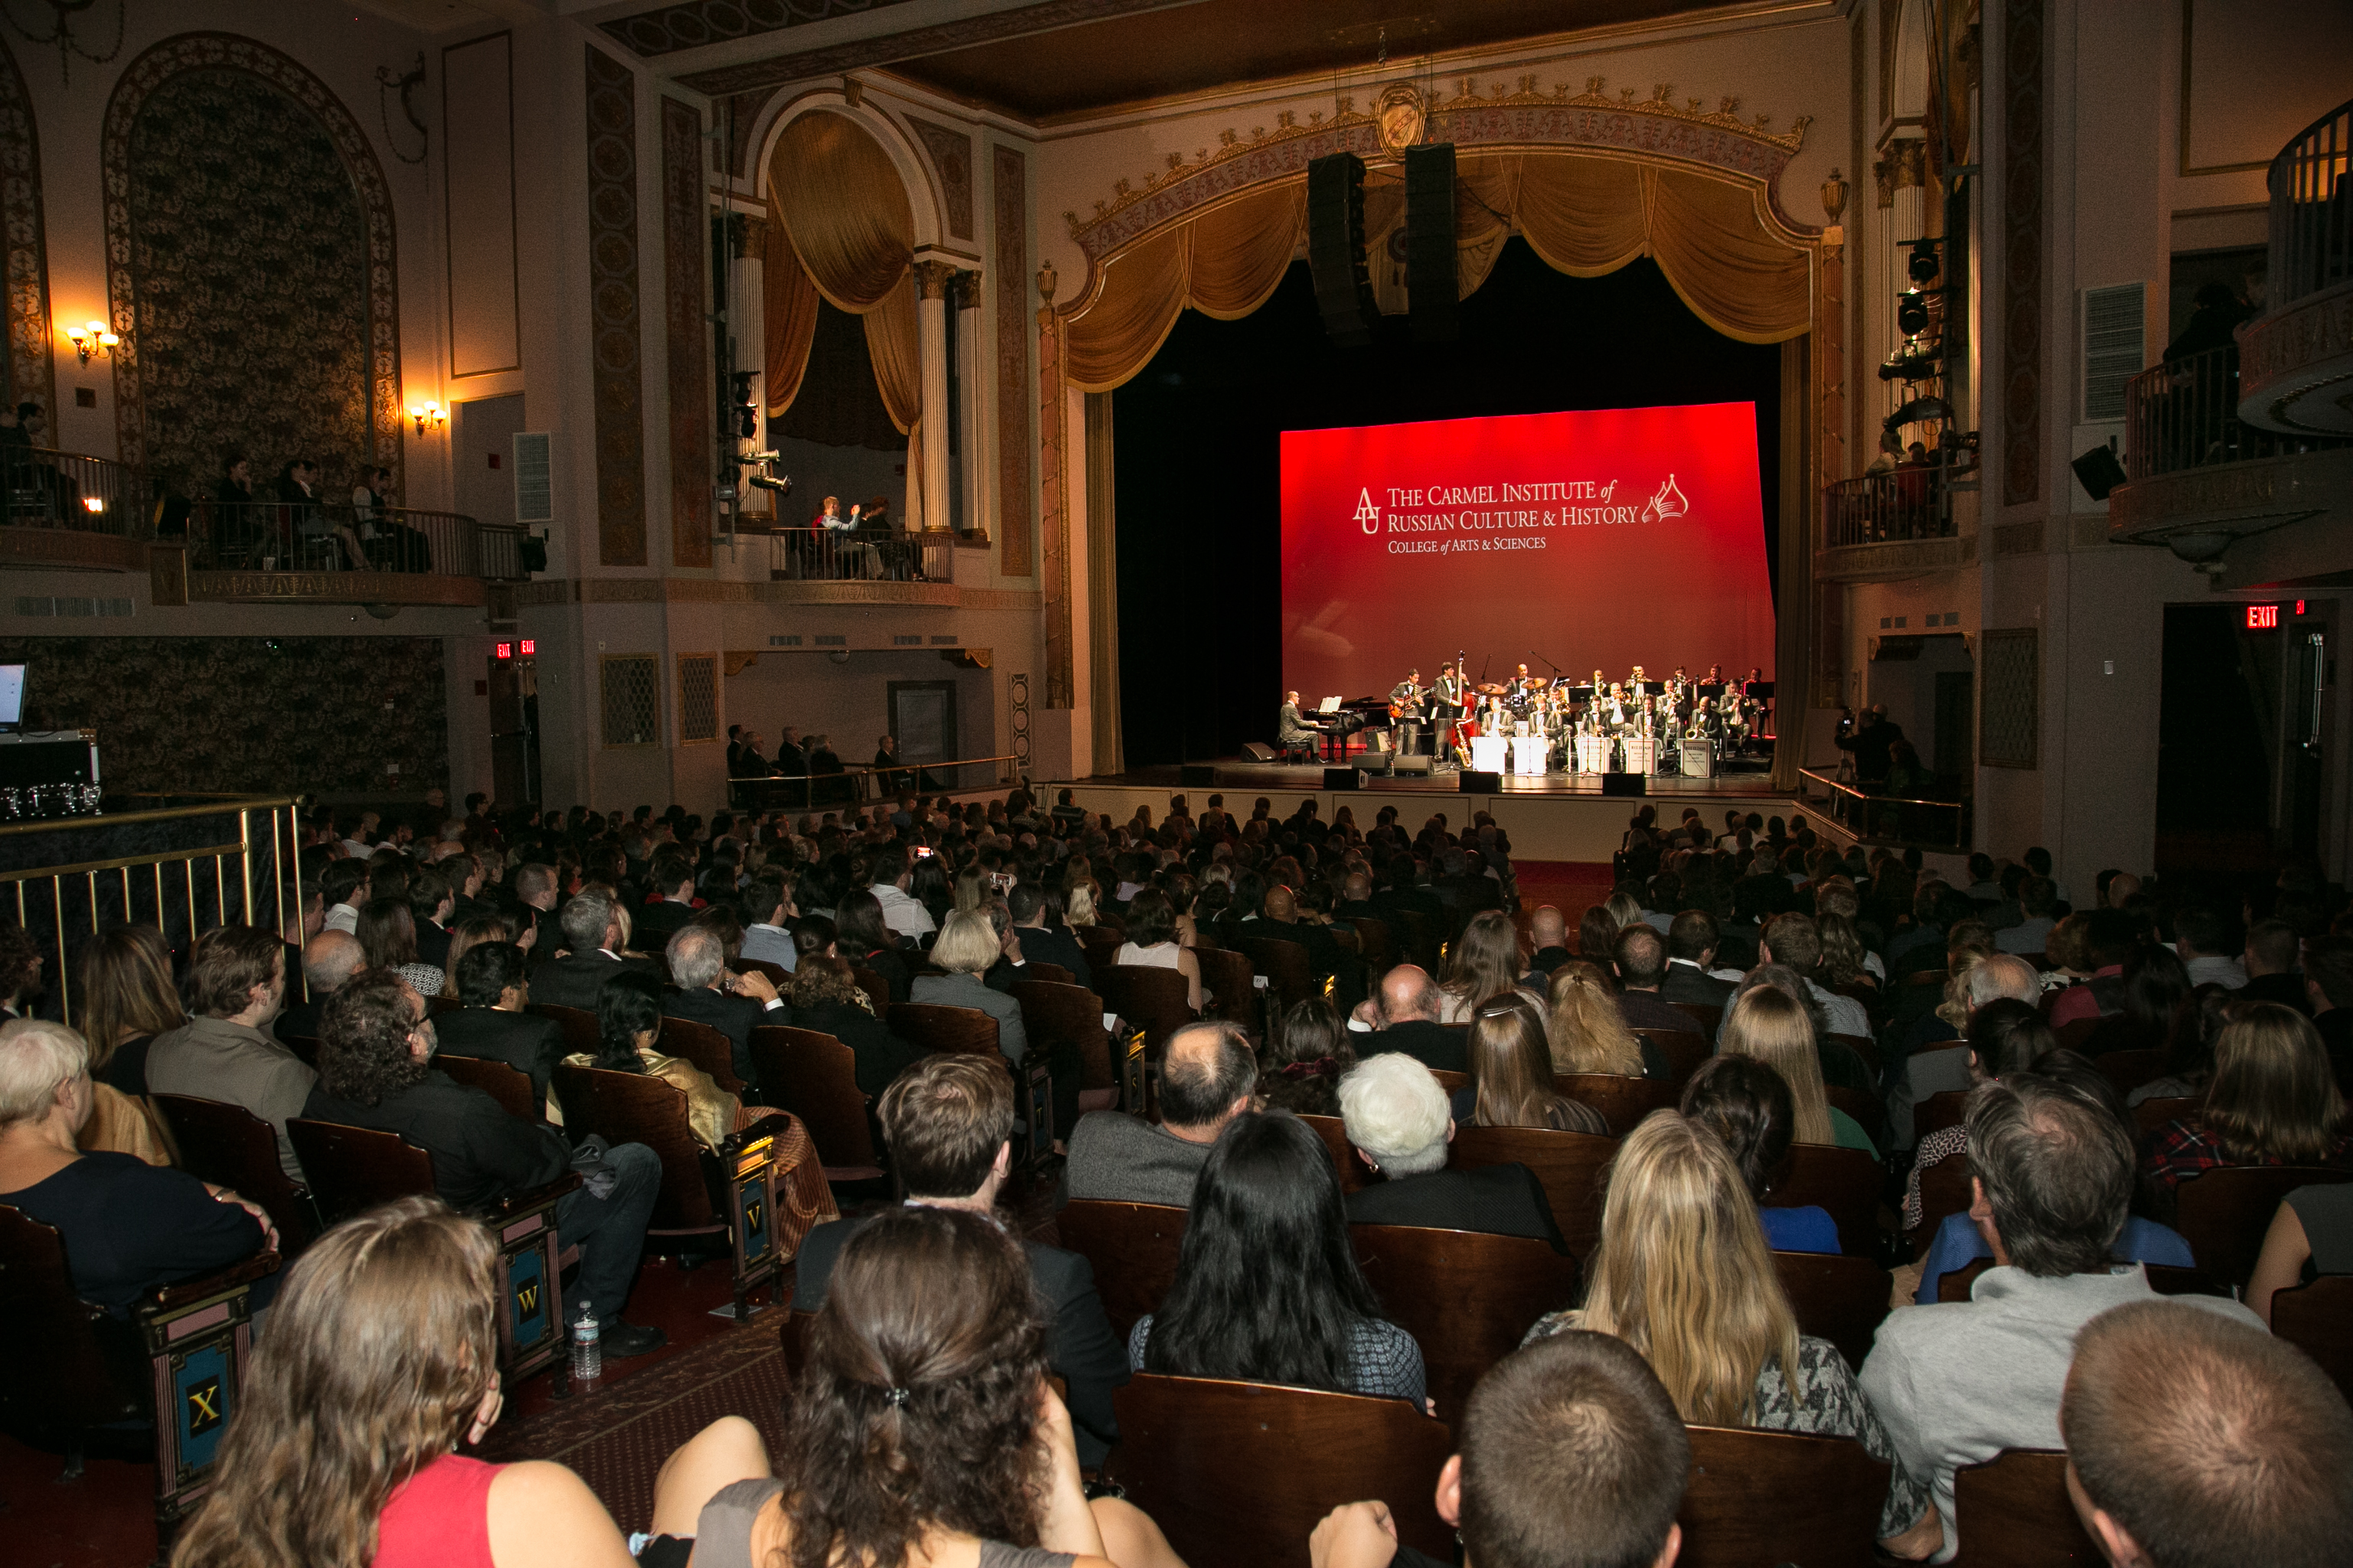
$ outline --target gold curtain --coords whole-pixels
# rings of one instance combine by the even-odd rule
[[[780,416],[797,398],[808,363],[820,297],[799,258],[773,201],[763,263],[765,395],[769,417]]]
[[[911,271],[861,320],[881,402],[901,432],[913,433],[922,413],[921,361],[915,283]]]
[[[1516,228],[1548,264],[1575,277],[1605,275],[1643,254],[1653,256],[1680,296],[1711,328],[1745,342],[1785,342],[1807,331],[1810,323],[1811,252],[1779,235],[1762,215],[1759,186],[1653,164],[1568,153],[1466,156],[1457,174],[1457,285],[1465,298],[1483,283],[1508,236]],[[1249,313],[1271,294],[1296,247],[1304,218],[1304,181],[1291,181],[1153,235],[1105,263],[1101,287],[1066,321],[1065,358],[1070,384],[1087,391],[1109,391],[1142,371],[1187,305],[1225,320]],[[1387,241],[1404,218],[1402,184],[1386,179],[1366,189],[1368,258],[1384,310],[1404,308],[1403,276],[1387,258]]]
[[[810,279],[826,300],[846,312],[863,314],[881,304],[910,267],[914,233],[913,214],[900,174],[881,147],[860,125],[841,115],[818,110],[795,120],[781,135],[770,164],[770,186],[780,217]]]

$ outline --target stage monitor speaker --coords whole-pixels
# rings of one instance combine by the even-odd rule
[[[1371,776],[1389,776],[1396,758],[1395,753],[1384,751],[1369,751],[1361,754],[1358,765],[1362,772]]]
[[[1273,749],[1265,743],[1257,742],[1248,742],[1243,748],[1243,754],[1247,760],[1259,763],[1275,762],[1277,754]]]
[[[1432,773],[1434,759],[1429,755],[1412,754],[1398,754],[1394,761],[1393,771],[1397,775],[1428,777]]]
[[[1314,292],[1327,334],[1334,344],[1349,348],[1370,345],[1372,323],[1377,314],[1366,258],[1363,183],[1365,165],[1357,155],[1342,153],[1314,159],[1308,164],[1308,250]]]
[[[1353,767],[1328,767],[1324,770],[1322,788],[1328,791],[1355,791],[1364,788],[1365,775],[1359,769]]]
[[[2111,447],[2104,445],[2091,448],[2073,460],[2071,466],[2088,497],[2094,501],[2105,500],[2115,488],[2126,482],[2127,476]]]
[[[1466,794],[1500,794],[1503,773],[1465,769],[1458,776],[1458,793]]]
[[[1215,788],[1217,784],[1216,769],[1212,766],[1201,764],[1185,764],[1180,767],[1180,786],[1186,788]]]
[[[1645,776],[1640,773],[1608,773],[1601,775],[1601,792],[1604,796],[1645,796],[1647,792]]]
[[[1412,335],[1417,343],[1455,342],[1459,334],[1459,292],[1456,238],[1456,167],[1454,144],[1443,142],[1409,148],[1405,154],[1407,276]]]

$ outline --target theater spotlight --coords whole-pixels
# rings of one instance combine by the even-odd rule
[[[1916,288],[1899,294],[1896,319],[1900,330],[1906,337],[1916,336],[1926,329],[1929,318],[1926,295]]]
[[[1935,239],[1924,238],[1910,242],[1910,255],[1907,266],[1908,275],[1915,286],[1925,286],[1936,279],[1941,268]]]

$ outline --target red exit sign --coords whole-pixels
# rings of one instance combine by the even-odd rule
[[[2246,615],[2246,628],[2253,630],[2264,630],[2276,629],[2278,626],[2280,607],[2277,604],[2257,604],[2248,605]]]

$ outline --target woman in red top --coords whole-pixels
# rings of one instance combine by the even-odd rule
[[[177,1568],[632,1568],[626,1542],[595,1495],[564,1465],[533,1461],[496,1467],[457,1455],[460,1437],[478,1442],[501,1414],[496,1316],[501,1302],[497,1251],[485,1227],[429,1197],[401,1199],[332,1229],[293,1265],[253,1359],[221,1451],[217,1484],[186,1525],[170,1558]]]

